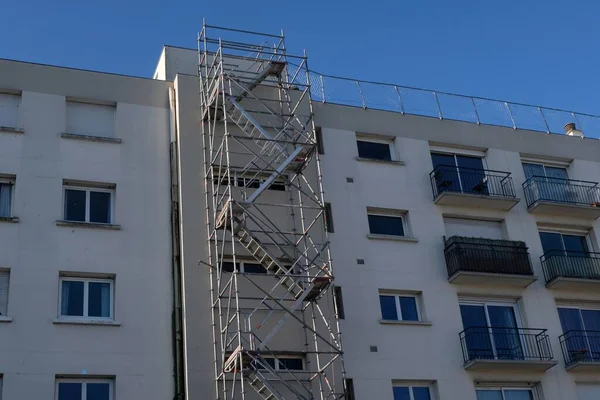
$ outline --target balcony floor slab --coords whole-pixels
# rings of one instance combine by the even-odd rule
[[[459,271],[449,277],[448,281],[451,283],[465,285],[489,285],[509,287],[526,288],[538,279],[538,277],[534,275],[522,275],[498,273],[488,273],[465,271]]]
[[[540,372],[544,372],[558,364],[558,362],[554,360],[495,360],[483,359],[481,360],[474,360],[467,362],[464,366],[465,370],[476,371],[517,371]]]
[[[520,200],[519,198],[484,195],[446,191],[444,191],[436,196],[433,203],[440,205],[455,206],[475,208],[493,209],[505,211],[511,210]]]

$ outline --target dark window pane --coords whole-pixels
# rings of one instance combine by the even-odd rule
[[[90,282],[88,290],[88,316],[95,317],[109,318],[110,316],[111,299],[110,292],[110,283],[104,282]]]
[[[550,178],[567,179],[568,179],[567,171],[565,168],[549,167],[545,167],[546,176]]]
[[[431,400],[429,389],[430,388],[424,387],[413,387],[413,399],[416,400]]]
[[[85,221],[86,205],[86,192],[82,190],[65,189],[65,203],[64,216],[65,220],[74,221]]]
[[[398,217],[375,215],[368,215],[369,229],[371,234],[379,234],[399,236],[404,236],[404,231],[402,218]]]
[[[82,383],[76,383],[60,382],[58,385],[58,400],[82,400]]]
[[[315,136],[318,154],[324,154],[324,147],[323,142],[322,131],[321,127],[316,127],[315,130]]]
[[[270,190],[279,191],[285,191],[286,189],[286,187],[285,182],[278,180],[276,180],[270,185],[268,189]]]
[[[251,273],[264,274],[267,272],[265,268],[260,264],[254,263],[244,263],[244,272],[247,273]]]
[[[573,330],[583,330],[583,325],[581,320],[580,313],[578,309],[566,308],[558,308],[559,316],[563,333]]]
[[[12,189],[13,185],[5,183],[0,183],[0,217],[10,217],[11,215]]]
[[[524,389],[520,390],[516,390],[512,389],[514,390],[504,390],[504,400],[533,400],[533,395],[531,390]]]
[[[409,321],[419,321],[416,302],[416,300],[414,297],[406,297],[400,296],[399,298],[402,317],[402,320]]]
[[[390,144],[386,143],[380,143],[358,140],[357,141],[358,153],[360,158],[373,159],[391,161]]]
[[[600,330],[600,310],[581,310],[582,317],[585,325],[585,329],[588,331],[592,331],[599,332]],[[595,338],[596,342],[599,338],[600,339],[596,333]]]
[[[90,222],[103,223],[111,223],[111,193],[105,192],[95,192],[91,191],[90,194]]]
[[[228,261],[222,263],[222,268],[223,272],[234,272],[234,264],[233,262],[228,262]],[[237,270],[239,270],[239,268],[235,268]]]
[[[334,286],[335,300],[336,307],[339,319],[344,319],[345,317],[344,309],[343,305],[342,288],[339,286]]]
[[[443,154],[435,153],[431,153],[431,156],[434,169],[439,166],[448,166],[452,167],[456,166],[454,155]]]
[[[481,157],[463,156],[457,155],[456,158],[459,169],[462,168],[467,168],[471,169],[482,170],[483,168],[483,163]]]
[[[410,397],[409,387],[393,387],[393,392],[394,400],[411,400]]]
[[[539,233],[544,253],[547,253],[551,251],[563,251],[563,246],[560,234],[556,233],[541,232]]]
[[[562,235],[563,240],[566,252],[574,252],[575,257],[577,255],[581,256],[581,253],[588,253],[588,249],[585,237],[583,236],[566,235]]]
[[[327,224],[327,232],[332,233],[334,232],[333,218],[332,213],[332,208],[330,203],[325,203],[324,215],[326,226]]]
[[[502,391],[500,390],[476,390],[477,400],[504,400],[503,398]]]
[[[524,164],[522,164],[526,179],[528,179],[534,176],[543,176],[545,175],[543,166],[538,164],[522,163]]]
[[[78,281],[63,281],[61,288],[61,315],[68,316],[83,316],[84,314],[83,310],[84,298],[84,282]]]
[[[395,296],[391,296],[379,295],[382,317],[383,320],[398,320],[398,315],[396,305],[396,301]]]
[[[302,370],[303,370],[303,363],[302,359],[292,358],[280,358],[279,361],[280,365],[280,369],[287,369],[292,371],[297,370],[297,371]]]
[[[268,365],[269,366],[274,369],[275,367],[275,360],[274,358],[266,357],[264,358],[263,359],[263,363]],[[265,369],[261,364],[254,362],[254,365],[256,365],[256,369]]]
[[[87,396],[86,400],[109,400],[110,390],[110,383],[87,383]]]

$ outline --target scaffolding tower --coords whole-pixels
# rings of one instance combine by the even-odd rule
[[[307,57],[288,54],[283,35],[271,35],[212,26],[204,24],[198,42],[204,166],[208,259],[205,263],[210,274],[216,399],[303,399],[345,399],[345,374],[325,214],[324,196],[315,130]]]

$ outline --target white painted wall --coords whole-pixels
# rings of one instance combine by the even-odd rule
[[[168,399],[173,397],[171,319],[172,305],[168,128],[167,83],[13,62],[3,61],[0,65],[0,88],[23,89],[21,104],[21,124],[24,134],[0,133],[0,173],[16,175],[13,214],[20,219],[18,223],[0,223],[0,266],[11,269],[8,310],[12,322],[0,323],[0,372],[3,376],[3,400],[53,398],[56,374],[78,375],[85,371],[90,375],[115,376],[115,399]],[[70,271],[115,274],[115,318],[122,326],[57,325],[52,322],[57,318],[59,271]],[[62,219],[62,181],[70,179],[116,183],[115,223],[121,225],[121,231],[56,226],[55,220]],[[66,129],[66,95],[118,103],[115,135],[122,143],[102,143],[61,138]]]
[[[323,128],[325,154],[322,156],[326,198],[332,205],[336,232],[330,235],[337,283],[343,287],[346,319],[341,322],[344,339],[345,359],[348,376],[353,378],[357,398],[392,400],[392,379],[436,381],[441,400],[475,400],[474,381],[511,382],[539,382],[546,400],[571,400],[576,398],[575,382],[600,382],[600,374],[568,373],[564,367],[558,338],[562,333],[556,307],[556,298],[564,298],[600,302],[600,293],[556,292],[545,288],[539,258],[542,254],[536,223],[540,221],[577,224],[598,230],[599,222],[554,217],[535,217],[527,212],[521,185],[525,180],[518,151],[576,159],[568,171],[573,179],[600,181],[600,141],[574,141],[566,137],[482,126],[345,107],[317,104],[316,120]],[[464,370],[458,333],[463,330],[458,303],[459,295],[518,297],[524,326],[548,329],[555,357],[560,363],[544,374],[472,373]],[[443,213],[504,220],[508,240],[524,240],[529,247],[535,273],[540,279],[525,290],[492,287],[457,286],[449,283],[443,253]],[[433,168],[430,156],[429,141],[443,142],[488,148],[486,156],[488,169],[511,172],[521,202],[508,213],[477,209],[441,207],[433,203],[429,175]],[[379,288],[422,291],[424,310],[432,326],[411,326],[379,325],[380,311],[377,292]],[[417,243],[369,240],[366,210],[368,206],[408,210],[409,224]],[[363,133],[394,135],[398,156],[406,165],[390,165],[357,161],[356,131]],[[378,353],[370,353],[369,345],[378,345]],[[357,265],[357,259],[365,259],[365,265]],[[352,177],[355,183],[346,183],[346,177]]]

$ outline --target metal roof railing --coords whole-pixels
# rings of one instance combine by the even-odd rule
[[[352,79],[310,72],[308,82],[304,82],[305,76],[299,77],[298,84],[310,84],[312,101],[359,107],[378,110],[398,112],[405,114],[424,116],[443,119],[551,133],[564,134],[564,124],[573,123],[584,133],[586,138],[600,139],[600,116],[553,108],[543,107],[479,97],[462,95],[392,84]],[[289,65],[290,70],[294,69],[295,65]]]

